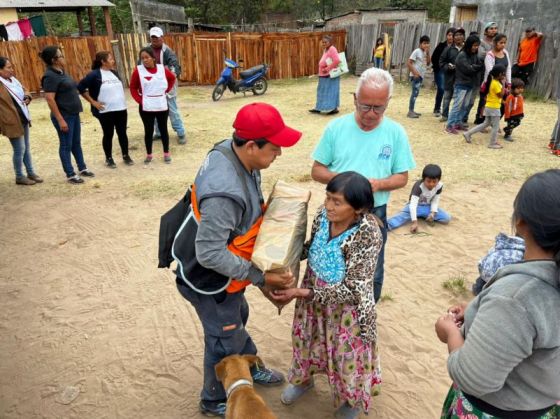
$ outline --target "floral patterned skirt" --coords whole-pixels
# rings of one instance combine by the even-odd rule
[[[445,400],[441,415],[441,419],[501,419],[495,416],[490,415],[481,411],[472,405],[466,398],[462,392],[454,383],[451,387]],[[556,419],[560,417],[560,406],[555,406],[548,412],[539,417],[539,419]]]
[[[291,384],[298,385],[309,380],[313,374],[326,374],[332,391],[335,407],[347,402],[351,407],[360,406],[367,414],[371,403],[371,397],[380,393],[381,373],[380,362],[376,347],[371,343],[364,342],[361,337],[356,308],[347,304],[320,305],[322,304],[297,299],[292,331],[293,359],[287,378]],[[302,287],[309,287],[309,282],[307,274],[302,283]]]

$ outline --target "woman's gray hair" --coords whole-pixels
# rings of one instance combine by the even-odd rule
[[[387,86],[389,91],[389,97],[391,97],[393,92],[393,79],[390,73],[382,69],[376,68],[369,68],[361,74],[357,84],[356,91],[356,96],[359,96],[359,92],[362,87],[382,88]]]

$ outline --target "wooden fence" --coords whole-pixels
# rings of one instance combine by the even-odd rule
[[[451,25],[447,23],[402,23],[395,26],[394,36],[392,41],[391,66],[395,75],[400,80],[408,80],[407,61],[413,50],[418,47],[420,37],[427,34],[431,39],[431,51],[445,39],[445,32],[449,26],[460,26],[464,28],[467,35],[473,31],[483,33],[483,23],[476,21],[468,21]],[[547,99],[554,95],[556,90],[556,74],[560,67],[560,32],[546,33],[539,51],[539,58],[528,89],[540,96]],[[370,66],[371,56],[375,41],[380,35],[380,28],[377,24],[370,25],[352,25],[347,27],[348,35],[347,55],[351,61],[355,62],[356,68],[362,69]],[[524,26],[521,20],[506,20],[497,22],[500,32],[507,35],[507,49],[511,59],[515,63],[517,56],[517,46],[524,33]]]
[[[264,63],[270,65],[268,79],[294,78],[316,74],[322,52],[320,41],[325,32],[277,33],[197,33],[168,34],[164,36],[165,43],[177,53],[182,69],[179,79],[182,83],[203,84],[214,84],[219,77],[224,67],[224,56],[237,61],[241,59],[245,68]],[[75,80],[79,80],[86,75],[97,50],[113,50],[119,70],[127,84],[138,59],[138,51],[149,42],[146,34],[120,34],[112,42],[105,36],[69,38],[43,37],[22,41],[0,42],[0,55],[10,58],[16,70],[16,76],[29,91],[40,92],[40,81],[44,71],[44,66],[38,55],[40,50],[48,45],[60,45],[66,59],[66,70]],[[346,43],[346,30],[329,32],[333,37],[333,44],[342,52]]]

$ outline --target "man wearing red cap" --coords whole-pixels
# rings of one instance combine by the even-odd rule
[[[204,381],[199,408],[202,413],[213,416],[225,415],[226,391],[216,377],[213,367],[224,357],[234,354],[257,354],[257,349],[245,327],[250,309],[244,296],[245,287],[252,284],[257,286],[270,285],[279,288],[289,288],[295,280],[291,273],[264,273],[250,263],[250,255],[262,217],[264,200],[261,188],[260,170],[268,168],[282,152],[282,147],[292,147],[301,137],[302,133],[285,125],[280,113],[273,106],[263,103],[252,103],[240,109],[233,124],[234,129],[233,138],[216,144],[207,156],[196,177],[191,193],[191,204],[196,220],[185,228],[193,228],[192,240],[181,248],[181,253],[190,253],[193,263],[188,263],[181,267],[183,276],[188,282],[178,275],[177,284],[180,293],[193,305],[202,324],[205,336]],[[262,366],[252,369],[253,381],[264,385],[276,385],[285,382],[282,374]]]

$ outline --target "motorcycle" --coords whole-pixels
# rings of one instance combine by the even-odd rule
[[[267,64],[262,64],[239,72],[241,80],[236,80],[233,76],[233,70],[239,68],[244,68],[233,60],[226,58],[224,61],[225,67],[220,76],[212,93],[212,97],[213,101],[218,101],[223,95],[226,89],[227,88],[234,93],[241,92],[245,94],[247,91],[251,91],[255,95],[261,95],[266,92],[268,85],[265,77],[269,67]]]

